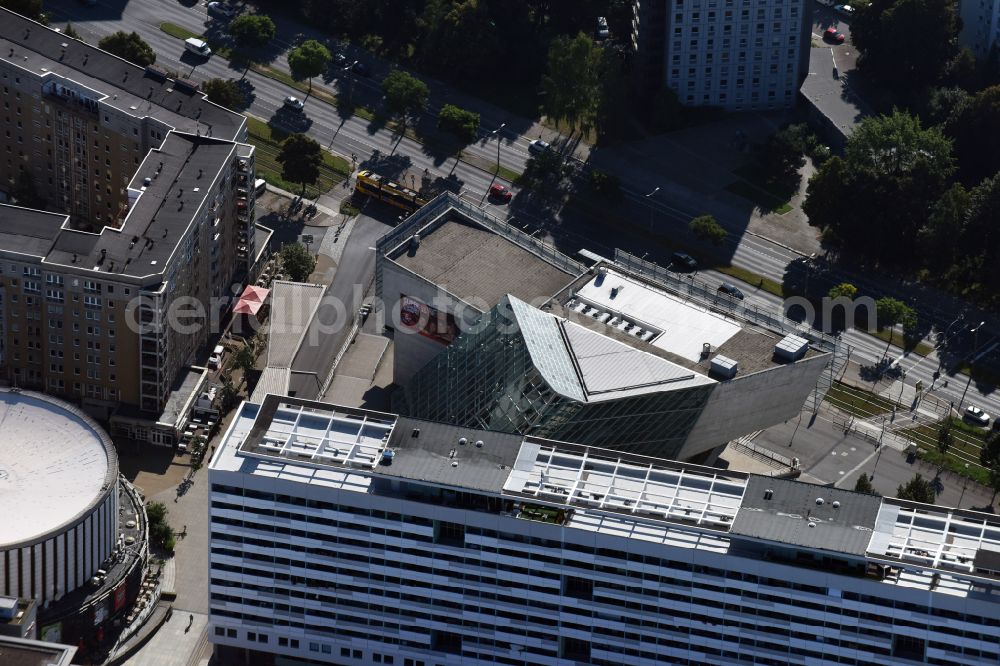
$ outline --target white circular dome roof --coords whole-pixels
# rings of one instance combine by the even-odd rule
[[[66,404],[48,397],[10,392],[0,392],[0,509],[4,518],[0,521],[0,548],[42,537],[70,523],[97,502],[117,476],[117,457],[110,441],[98,425]]]

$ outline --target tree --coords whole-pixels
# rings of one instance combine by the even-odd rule
[[[81,37],[73,27],[72,23],[68,23],[63,31],[63,34],[68,37],[81,41],[82,41]]]
[[[929,210],[950,184],[954,168],[950,141],[936,128],[923,128],[918,118],[895,110],[891,115],[868,118],[858,125],[847,143],[844,159],[832,158],[823,165],[810,181],[803,207],[811,223],[823,229],[826,240],[847,249],[864,259],[896,265],[912,262],[918,231],[926,222]],[[873,211],[878,211],[878,224],[872,224]]]
[[[917,314],[915,310],[901,301],[890,297],[881,297],[876,302],[877,321],[879,328],[890,327],[889,345],[891,345],[894,325],[901,324],[906,332],[914,330],[918,324]]]
[[[230,23],[228,29],[235,41],[237,46],[244,49],[258,49],[266,47],[274,38],[276,33],[276,26],[269,16],[262,14],[241,14]]]
[[[517,180],[518,185],[534,191],[544,197],[555,197],[561,193],[565,179],[571,174],[572,169],[555,150],[547,150],[529,157],[524,170]]]
[[[444,104],[439,112],[438,127],[453,134],[466,143],[470,143],[476,140],[480,121],[480,114],[471,111],[465,110],[453,105]]]
[[[290,51],[287,58],[292,77],[296,80],[308,79],[310,92],[312,84],[312,78],[326,72],[332,57],[330,51],[322,44],[315,40],[306,40],[299,46]]]
[[[921,474],[917,473],[911,480],[904,485],[899,485],[897,491],[897,498],[902,499],[929,504],[933,504],[936,498],[936,494],[934,486],[931,482],[923,478]]]
[[[316,183],[319,178],[319,169],[323,162],[322,148],[317,142],[303,134],[297,133],[287,137],[282,144],[280,152],[276,159],[282,164],[282,178],[291,182],[301,183],[303,195],[307,185]]]
[[[429,89],[423,81],[401,70],[393,70],[383,79],[382,88],[386,102],[386,106],[390,113],[401,118],[405,124],[408,117],[416,115],[426,107],[429,94]]]
[[[873,0],[868,6],[858,6],[851,23],[851,40],[860,55],[858,62],[860,67],[873,75],[888,87],[900,92],[917,91],[940,80],[957,53],[958,22],[955,14],[954,3],[949,0]],[[920,35],[920,48],[913,48],[914,35]]]
[[[952,424],[949,418],[944,422],[938,432],[937,438],[936,447],[942,458],[939,473],[945,467],[945,458],[948,452],[954,443],[954,436],[952,432]]]
[[[843,298],[854,299],[858,292],[857,287],[849,283],[841,283],[829,289],[827,296],[831,299]]]
[[[43,6],[42,0],[0,0],[0,6],[32,19],[36,18],[41,14]]]
[[[161,502],[150,502],[146,509],[148,521],[151,523],[163,522],[165,519],[168,512],[166,506]]]
[[[486,0],[428,0],[419,21],[423,31],[420,40],[420,48],[415,50],[426,69],[451,80],[477,83],[496,62],[510,62],[501,54],[505,40],[501,38],[502,33],[490,11],[490,3]],[[506,11],[506,3],[498,3]]]
[[[590,172],[589,179],[590,188],[595,194],[613,202],[618,202],[622,200],[624,196],[621,186],[621,180],[615,175],[594,167]]]
[[[559,36],[553,39],[549,50],[547,72],[543,79],[544,95],[543,109],[546,115],[555,120],[565,120],[569,126],[571,134],[580,127],[592,127],[599,102],[599,75],[601,60],[601,51],[587,35],[580,33],[574,38]]]
[[[775,133],[768,138],[764,145],[761,156],[761,162],[767,180],[773,183],[784,185],[793,185],[799,181],[799,171],[806,163],[805,154],[808,148],[807,140],[808,130],[804,125],[791,125]]]
[[[689,228],[698,240],[708,241],[717,246],[722,244],[729,234],[711,215],[702,215],[692,219],[689,224]]]
[[[175,544],[175,538],[174,531],[166,520],[168,512],[166,506],[160,502],[150,502],[146,508],[150,541],[155,545],[169,552],[173,551]]]
[[[245,105],[246,99],[244,94],[240,86],[236,81],[217,78],[206,80],[200,87],[207,96],[210,101],[233,110],[237,110]]]
[[[245,381],[248,375],[256,366],[256,358],[253,349],[248,344],[244,344],[233,356],[231,362],[234,369],[242,370]]]
[[[997,494],[1000,490],[1000,431],[994,429],[986,439],[983,446],[980,451],[980,464],[987,469],[989,473],[989,485],[994,491],[991,503],[995,502]]]
[[[870,477],[865,473],[861,473],[856,482],[854,489],[857,493],[858,492],[874,495],[878,495],[871,483]]]
[[[946,190],[940,199],[934,203],[927,221],[918,231],[917,248],[923,264],[942,274],[951,269],[959,258],[959,250],[965,225],[969,214],[970,202],[969,192],[959,183],[955,183],[952,187]]]
[[[297,282],[305,282],[315,269],[315,259],[308,251],[304,245],[297,243],[285,244],[280,253],[283,268],[291,280]]]
[[[239,394],[238,390],[231,380],[227,380],[223,382],[220,392],[220,406],[223,413],[227,413],[235,407],[239,399]]]
[[[953,112],[952,117],[945,127],[946,134],[954,139],[955,152],[963,182],[970,186],[996,174],[1000,169],[1000,84],[985,89],[960,104]]]
[[[150,45],[143,40],[137,32],[126,33],[122,31],[118,31],[101,39],[98,44],[99,48],[131,62],[141,67],[145,67],[154,63],[156,59],[156,54]]]

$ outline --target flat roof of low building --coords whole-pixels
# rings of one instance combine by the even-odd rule
[[[103,494],[108,485],[114,482],[118,474],[117,455],[109,437],[97,424],[75,407],[44,395],[0,388],[0,495],[3,499],[3,518],[0,522],[0,548],[30,541],[57,530],[87,511]]]
[[[0,636],[0,664],[7,666],[69,666],[76,652],[77,647],[42,641],[10,637]]]
[[[489,311],[504,295],[509,293],[523,300],[532,301],[550,296],[569,284],[576,276],[504,236],[482,227],[453,210],[444,221],[421,230],[419,245],[414,245],[407,240],[389,255],[395,263],[434,284],[451,294],[482,311]]]
[[[244,116],[208,101],[203,94],[177,83],[155,68],[143,68],[79,40],[73,39],[7,9],[0,9],[0,57],[38,75],[63,77],[83,85],[95,91],[103,102],[136,117],[152,116],[178,130],[232,140],[237,138],[245,122]],[[178,53],[184,48],[178,41]]]

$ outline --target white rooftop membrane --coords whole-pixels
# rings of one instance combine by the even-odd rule
[[[54,402],[20,393],[0,392],[0,521],[0,548],[39,537],[58,529],[86,510],[102,493],[109,478],[113,479],[117,473],[117,459],[96,425]]]
[[[623,315],[625,319],[635,321],[641,328],[663,332],[650,340],[649,344],[695,362],[700,360],[704,343],[709,343],[715,350],[741,330],[739,323],[720,314],[682,300],[661,290],[612,270],[607,270],[604,276],[599,274],[576,292],[576,297],[607,313]]]

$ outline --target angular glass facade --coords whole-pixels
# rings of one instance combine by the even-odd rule
[[[676,456],[705,406],[714,384],[669,389],[614,399],[587,401],[552,316],[505,299],[421,369],[404,388],[405,403],[398,407],[407,415],[447,423],[504,432],[513,432],[664,457]]]

